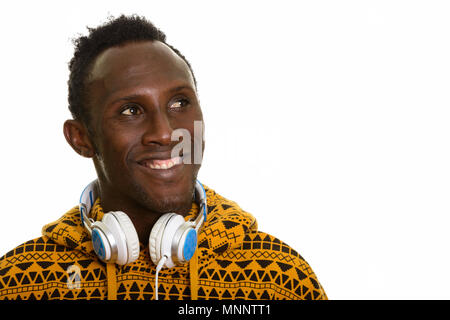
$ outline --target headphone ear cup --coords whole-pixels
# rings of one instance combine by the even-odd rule
[[[185,263],[189,261],[193,256],[196,250],[197,246],[197,233],[195,229],[193,224],[186,223],[179,228],[174,236],[174,241],[177,245],[173,247],[173,259],[175,259],[177,263]]]
[[[115,260],[117,256],[117,247],[114,239],[111,232],[108,227],[101,221],[96,221],[92,226],[92,243],[94,251],[101,260],[105,262],[109,262]]]
[[[108,238],[111,247],[111,251],[115,251],[116,255],[111,257],[111,258],[108,262],[113,262],[122,265],[126,263],[128,256],[128,252],[125,235],[118,220],[114,215],[110,213],[105,213],[100,223],[107,227],[108,233],[105,232]]]
[[[152,262],[157,265],[162,256],[161,253],[161,246],[162,234],[166,226],[169,219],[176,214],[172,213],[168,213],[161,216],[157,221],[153,227],[149,237],[149,251]]]
[[[173,214],[169,219],[164,229],[161,234],[160,239],[161,239],[160,244],[161,255],[166,255],[168,258],[165,263],[166,267],[170,268],[174,267],[178,263],[183,261],[177,259],[177,251],[178,243],[176,235],[178,230],[183,228],[186,224],[184,217],[178,214]]]
[[[117,263],[122,265],[134,262],[139,256],[140,249],[139,248],[139,239],[135,228],[132,222],[128,216],[124,212],[120,211],[117,211],[108,213],[114,216],[119,224],[122,231],[125,237],[125,241],[127,249],[127,254],[125,262],[120,264],[118,260]]]

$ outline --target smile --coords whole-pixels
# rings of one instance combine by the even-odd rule
[[[166,170],[171,168],[182,163],[183,159],[182,157],[174,157],[174,158],[163,160],[156,159],[150,160],[145,160],[139,163],[142,165],[149,168],[159,170]]]

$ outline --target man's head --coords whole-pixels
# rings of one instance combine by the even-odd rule
[[[203,120],[196,90],[196,82],[189,63],[177,50],[165,43],[165,35],[144,18],[122,16],[94,29],[89,29],[90,34],[75,41],[75,53],[70,63],[69,96],[69,107],[75,120],[67,120],[64,125],[65,137],[74,150],[83,156],[93,158],[99,180],[102,195],[110,198],[117,210],[130,204],[161,213],[179,211],[191,202],[194,184],[200,164],[178,164],[180,159],[171,158],[171,151],[178,141],[172,141],[172,132],[177,129],[188,130],[194,146],[194,122]]]
[[[74,119],[79,120],[88,125],[89,115],[86,109],[89,102],[87,91],[88,91],[86,80],[87,80],[91,69],[94,62],[100,53],[111,47],[120,46],[130,42],[149,41],[159,41],[164,43],[168,46],[179,56],[183,59],[189,68],[196,86],[196,80],[190,64],[187,60],[177,49],[166,43],[166,35],[149,21],[142,17],[121,15],[119,18],[110,18],[108,22],[96,28],[88,28],[89,32],[89,36],[82,36],[74,40],[75,49],[73,57],[69,64],[70,74],[68,84],[69,96],[68,94],[69,109]]]

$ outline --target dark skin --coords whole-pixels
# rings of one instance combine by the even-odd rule
[[[167,46],[159,41],[144,41],[107,49],[96,58],[87,81],[89,100],[87,108],[90,116],[90,131],[85,124],[78,120],[67,120],[64,124],[64,134],[68,142],[76,152],[85,157],[92,158],[98,175],[99,194],[104,212],[113,211],[123,211],[130,217],[136,229],[140,242],[146,245],[153,225],[162,214],[170,212],[186,215],[191,207],[195,180],[201,164],[177,164],[169,169],[151,169],[148,164],[157,159],[170,159],[172,148],[180,141],[171,141],[172,131],[181,128],[187,129],[191,136],[191,155],[183,154],[190,157],[192,163],[194,158],[194,121],[204,121],[192,75],[186,63]]]

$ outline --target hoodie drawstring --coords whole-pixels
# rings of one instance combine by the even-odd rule
[[[106,263],[107,281],[107,300],[117,300],[117,286],[116,271],[116,267],[115,263]],[[194,254],[189,263],[190,280],[191,294],[191,300],[197,300],[198,298],[198,248]]]
[[[199,249],[197,248],[193,256],[189,262],[190,281],[191,293],[191,300],[197,300],[198,298],[198,255]]]
[[[117,300],[117,291],[116,272],[116,268],[114,263],[107,263],[106,267],[107,275],[107,288],[108,300]]]

